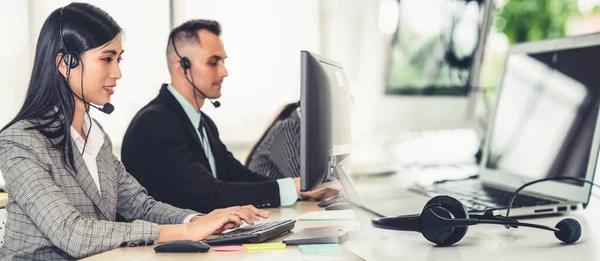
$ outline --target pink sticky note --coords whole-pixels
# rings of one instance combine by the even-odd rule
[[[230,246],[213,247],[212,250],[212,251],[217,252],[238,252],[245,251],[246,249],[246,247],[237,245],[234,245]]]

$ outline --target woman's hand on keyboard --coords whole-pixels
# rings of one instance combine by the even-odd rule
[[[201,235],[203,239],[212,234],[219,234],[226,230],[236,228],[240,226],[245,222],[249,224],[254,224],[254,221],[263,218],[268,218],[269,212],[257,209],[251,205],[245,206],[238,206],[221,209],[217,209],[204,216],[197,216],[193,218],[189,224],[194,232],[192,233]]]
[[[269,216],[269,212],[264,210],[260,210],[255,207],[252,205],[247,205],[243,206],[236,206],[223,209],[217,209],[210,213],[217,212],[215,213],[225,212],[229,212],[233,213],[240,214],[245,217],[245,216],[249,216],[251,218],[248,220],[244,219],[245,222],[249,224],[254,224],[254,221],[257,221],[261,219],[259,218],[268,218]]]
[[[212,234],[217,234],[227,229],[231,229],[236,228],[242,225],[245,219],[250,219],[249,216],[239,211],[224,211],[216,212],[214,211],[206,215],[194,217],[188,225],[188,230],[191,234],[194,240],[202,240]]]

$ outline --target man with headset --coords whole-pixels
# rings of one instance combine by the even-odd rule
[[[221,140],[215,123],[200,110],[207,98],[216,108],[220,106],[219,102],[210,100],[221,96],[221,85],[228,74],[224,64],[226,53],[220,38],[221,29],[218,22],[209,20],[191,20],[172,30],[170,34],[166,53],[171,80],[171,84],[163,84],[158,96],[138,112],[130,124],[123,141],[122,160],[128,171],[147,189],[149,194],[158,200],[183,208],[187,208],[206,213],[221,207],[252,204],[258,207],[275,207],[293,205],[298,198],[313,199],[322,199],[338,194],[338,189],[324,188],[309,192],[299,192],[299,179],[284,179],[274,180],[255,173],[249,170],[233,157]]]

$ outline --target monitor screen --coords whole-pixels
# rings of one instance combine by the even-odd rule
[[[449,0],[401,0],[399,4],[399,23],[392,42],[386,80],[387,84],[386,89],[386,94],[423,95],[466,95],[469,90],[469,81],[472,61],[479,42],[479,35],[483,28],[484,6],[483,1]]]
[[[597,121],[600,99],[600,45],[556,50],[544,52],[516,52],[508,54],[501,86],[498,96],[495,118],[490,130],[485,167],[503,172],[535,179],[550,177],[567,176],[586,178],[593,138]]]
[[[342,66],[336,62],[306,51],[301,51],[301,89],[300,112],[301,126],[300,161],[301,191],[309,191],[328,179],[332,167],[336,166],[339,161],[350,154],[351,124],[350,114],[351,106],[351,98],[346,75]]]

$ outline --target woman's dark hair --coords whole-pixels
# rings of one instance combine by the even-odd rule
[[[122,28],[104,11],[92,5],[83,3],[71,3],[52,12],[43,24],[37,43],[33,67],[28,89],[24,103],[17,116],[4,127],[1,131],[5,130],[17,122],[27,120],[32,122],[33,126],[26,128],[30,130],[37,130],[50,140],[52,148],[61,151],[61,158],[66,167],[74,167],[74,160],[71,136],[71,125],[75,109],[75,103],[73,94],[66,80],[60,72],[56,61],[57,55],[63,55],[67,52],[73,52],[81,55],[88,50],[100,47],[107,44],[122,32]]]
[[[300,105],[299,101],[294,103],[291,103],[284,106],[284,107],[270,124],[259,140],[252,148],[249,153],[244,166],[248,167],[253,156],[257,149],[266,137],[269,132],[278,121],[283,120],[289,117],[290,117],[291,113],[297,109]]]

